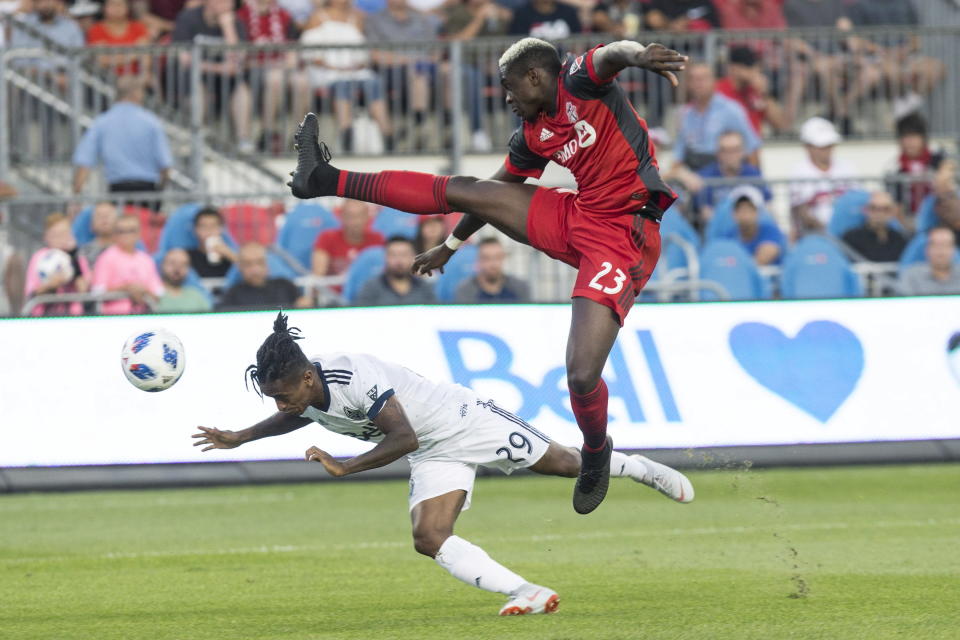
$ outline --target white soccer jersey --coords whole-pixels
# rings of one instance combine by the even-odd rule
[[[372,423],[388,399],[395,395],[401,404],[409,421],[419,440],[419,449],[411,455],[412,458],[431,451],[438,443],[448,441],[468,427],[470,415],[476,411],[478,399],[474,392],[458,384],[433,382],[402,366],[384,361],[366,354],[336,353],[311,357],[323,385],[328,406],[320,409],[310,406],[302,413],[302,417],[311,419],[333,432],[372,442],[380,442],[385,435]]]

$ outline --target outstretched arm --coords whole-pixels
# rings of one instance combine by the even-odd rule
[[[596,49],[592,57],[594,69],[598,77],[605,80],[613,77],[622,70],[628,67],[642,68],[667,78],[675,88],[679,83],[675,73],[684,70],[688,57],[657,43],[645,46],[631,40],[621,40]]]
[[[337,477],[385,466],[414,451],[419,447],[418,439],[406,416],[402,406],[395,395],[388,399],[372,422],[386,436],[374,448],[356,457],[343,461],[339,461],[326,452],[314,446],[306,451],[306,460],[320,462],[331,475]]]
[[[228,449],[237,447],[252,440],[289,433],[310,423],[310,419],[278,412],[268,418],[246,429],[239,431],[222,430],[199,426],[200,433],[195,434],[191,437],[197,440],[193,446],[207,445],[202,451],[213,449]]]
[[[431,273],[434,269],[443,273],[443,267],[449,260],[455,251],[449,247],[445,242],[416,257],[413,268],[413,272],[418,275]],[[468,239],[487,224],[481,218],[465,213],[452,232],[453,237],[462,242]],[[508,172],[506,165],[502,165],[490,179],[504,182],[523,183],[527,178]]]

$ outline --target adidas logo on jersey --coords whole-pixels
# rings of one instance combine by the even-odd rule
[[[540,142],[544,142],[554,136],[554,133],[548,129],[545,128],[541,130],[539,138]]]

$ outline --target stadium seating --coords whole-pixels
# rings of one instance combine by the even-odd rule
[[[420,216],[403,212],[387,207],[383,207],[376,216],[371,228],[383,235],[385,239],[395,236],[402,236],[412,239],[416,237],[419,226]]]
[[[296,279],[300,274],[280,256],[274,252],[267,250],[267,256],[268,276],[271,278],[285,278],[291,280]],[[232,265],[225,278],[225,286],[228,288],[241,282],[241,275],[239,269],[236,264]]]
[[[708,242],[712,240],[728,237],[736,232],[736,223],[733,216],[733,204],[729,198],[723,201],[715,208],[713,216],[707,225],[705,232],[705,238]],[[773,224],[777,224],[772,215],[765,209],[760,209],[760,223],[765,221]]]
[[[917,233],[907,244],[900,258],[898,266],[898,271],[902,271],[907,267],[922,262],[926,261],[926,253],[927,237],[926,233]],[[954,252],[954,263],[960,263],[960,247]]]
[[[277,244],[301,264],[305,270],[310,271],[313,246],[317,236],[322,231],[339,227],[340,223],[334,214],[324,206],[310,202],[301,202],[286,214],[283,226],[280,230],[277,240]]]
[[[343,288],[343,295],[347,301],[352,302],[365,282],[379,273],[383,270],[385,259],[385,251],[383,247],[369,247],[359,253],[347,271],[346,278]]]
[[[863,225],[865,220],[863,210],[869,200],[870,194],[866,191],[857,189],[845,192],[834,201],[833,213],[828,225],[828,232],[835,237],[842,237],[846,231]]]
[[[916,218],[916,230],[918,235],[924,234],[935,226],[936,226],[938,218],[934,207],[936,199],[935,195],[930,194],[923,200],[918,208]]]
[[[672,269],[689,267],[687,255],[680,243],[671,240],[669,236],[676,235],[691,246],[698,254],[701,249],[701,241],[697,232],[681,213],[676,211],[665,214],[661,222],[660,230],[663,246],[660,260],[657,269]]]
[[[781,282],[781,292],[784,298],[813,298],[858,297],[863,295],[862,287],[859,279],[850,267],[849,261],[829,238],[818,235],[808,235],[800,240],[787,254],[784,260]]]
[[[78,244],[80,246],[92,241],[95,236],[92,227],[92,220],[93,206],[87,206],[80,211],[74,219],[72,225],[72,230]]]
[[[475,264],[478,251],[476,245],[466,244],[457,249],[444,269],[444,273],[439,276],[436,283],[435,291],[437,298],[440,302],[454,302],[457,287],[465,280],[473,276],[475,272]]]
[[[236,203],[221,207],[221,213],[224,217],[227,229],[239,244],[254,242],[267,246],[273,244],[277,234],[275,220],[277,211],[271,207],[246,203]]]
[[[769,287],[760,274],[752,258],[740,244],[730,240],[720,239],[709,241],[700,256],[700,279],[717,282],[726,289],[732,300],[768,299],[770,295]],[[720,297],[714,292],[705,289],[701,294],[701,300],[716,300]]]

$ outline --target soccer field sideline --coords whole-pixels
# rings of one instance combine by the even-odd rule
[[[960,521],[957,512],[960,465],[940,465],[693,472],[699,498],[691,505],[678,505],[629,480],[615,483],[603,507],[589,517],[576,516],[569,507],[569,481],[536,477],[479,479],[473,508],[463,514],[457,532],[529,579],[551,586],[562,595],[557,615],[502,620],[495,615],[504,598],[463,585],[412,549],[402,481],[174,490],[10,495],[0,500],[0,638],[204,640],[485,638],[495,639],[774,638],[954,638],[960,615],[948,596],[960,572]]]

